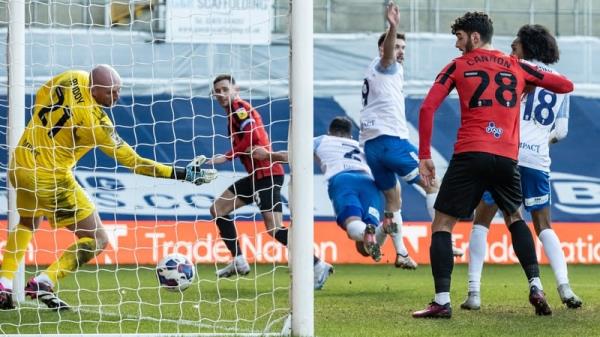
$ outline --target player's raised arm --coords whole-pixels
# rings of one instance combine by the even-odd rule
[[[385,69],[392,65],[396,63],[396,55],[395,51],[396,43],[397,27],[399,23],[399,19],[400,15],[398,6],[392,1],[387,4],[386,18],[389,25],[387,33],[382,46],[383,50],[383,54],[381,58],[380,63],[381,67]]]
[[[562,75],[545,71],[536,65],[532,63],[523,60],[519,60],[519,65],[523,71],[527,83],[542,87],[556,93],[569,93],[573,91],[574,87],[573,83],[566,77]]]

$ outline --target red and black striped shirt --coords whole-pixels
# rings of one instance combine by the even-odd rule
[[[247,172],[252,175],[253,174],[255,179],[259,179],[270,176],[277,176],[284,175],[284,171],[283,166],[279,163],[274,163],[269,160],[254,160],[248,152],[252,147],[259,146],[271,151],[271,144],[260,115],[248,102],[240,99],[232,101],[228,117],[228,130],[232,145],[232,149],[224,155],[230,160],[239,157]]]

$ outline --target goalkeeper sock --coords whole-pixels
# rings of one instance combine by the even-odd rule
[[[233,257],[239,256],[242,252],[237,239],[237,233],[234,221],[228,215],[226,216],[217,218],[216,223],[219,229],[221,237],[228,249],[231,253]]]
[[[4,250],[4,258],[2,262],[2,270],[0,273],[0,278],[3,285],[7,288],[12,289],[12,281],[20,263],[32,238],[33,232],[27,227],[20,224],[15,229],[9,233],[6,246]]]
[[[77,270],[80,266],[86,263],[95,257],[101,250],[97,249],[96,241],[92,238],[84,237],[75,242],[74,244],[67,248],[57,261],[48,267],[44,273],[50,280],[52,284],[56,284],[58,280]]]
[[[509,226],[509,230],[511,234],[514,251],[525,273],[528,280],[539,277],[540,276],[536,253],[533,238],[531,233],[524,220],[518,220]]]
[[[468,291],[480,292],[480,289],[482,270],[486,253],[486,245],[488,232],[489,230],[484,226],[475,224],[472,229],[469,244],[469,254],[468,277]]]
[[[279,228],[275,229],[275,231],[274,235],[275,239],[283,245],[286,246],[288,245],[288,228],[281,227],[283,228]]]

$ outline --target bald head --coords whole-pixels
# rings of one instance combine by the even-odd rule
[[[108,65],[104,64],[100,64],[92,69],[90,76],[90,80],[91,94],[97,103],[105,107],[112,107],[118,101],[121,84],[121,78],[115,69]]]

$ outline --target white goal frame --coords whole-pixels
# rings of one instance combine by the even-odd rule
[[[291,114],[290,161],[293,182],[298,182],[290,192],[290,207],[292,211],[292,223],[290,227],[290,242],[289,259],[291,278],[291,311],[281,335],[305,336],[314,336],[313,244],[314,232],[313,166],[312,143],[305,140],[313,138],[313,0],[289,0],[290,10],[290,110]],[[7,50],[9,117],[7,142],[9,154],[15,149],[25,126],[25,0],[10,0],[8,4],[8,37]],[[16,209],[16,194],[7,179],[8,199],[8,221],[9,229],[15,228],[18,222],[18,215]],[[14,299],[19,302],[24,302],[24,262],[22,262],[14,281]],[[190,336],[207,335],[218,336],[233,335],[228,333],[210,334],[163,334],[134,334],[138,336]],[[271,333],[236,333],[235,336],[259,336],[280,335]],[[123,334],[86,334],[86,336],[123,336]],[[55,336],[75,336],[72,334],[59,334]]]

